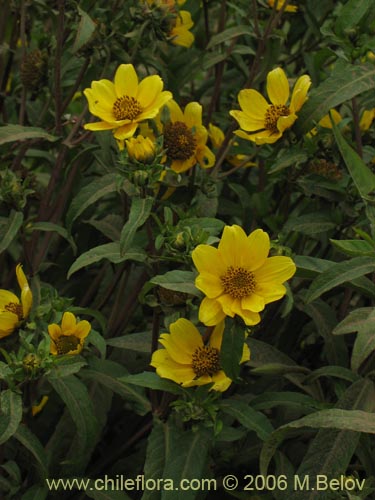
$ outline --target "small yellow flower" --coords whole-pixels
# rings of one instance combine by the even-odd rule
[[[276,10],[279,11],[283,6],[285,2],[285,0],[267,0],[270,7],[274,8],[275,4],[276,4]],[[298,6],[288,4],[285,9],[284,12],[295,12],[298,10]],[[277,5],[276,3],[277,1]]]
[[[70,312],[64,312],[61,323],[61,327],[55,323],[48,325],[48,332],[51,340],[50,347],[50,353],[54,355],[60,355],[69,354],[73,355],[78,354],[83,350],[84,340],[88,335],[91,329],[91,326],[89,322],[85,320],[77,322],[77,320],[74,314]]]
[[[196,102],[189,102],[183,112],[175,101],[171,100],[165,105],[169,108],[170,118],[169,122],[163,125],[164,147],[166,150],[166,156],[170,163],[171,169],[178,173],[189,170],[198,162],[202,168],[209,168],[213,166],[215,161],[215,156],[212,152],[206,145],[208,134],[207,130],[202,124],[202,106]]]
[[[156,368],[156,372],[160,377],[169,379],[185,387],[205,385],[214,382],[212,389],[223,393],[230,385],[231,380],[220,367],[220,352],[224,328],[224,321],[215,326],[207,344],[204,343],[201,335],[195,325],[183,317],[170,325],[170,334],[166,333],[162,334],[159,341],[165,348],[154,351],[150,365]],[[240,363],[250,360],[250,352],[248,346],[244,343],[242,358]]]
[[[194,40],[194,36],[189,30],[193,27],[194,23],[192,20],[190,12],[182,10],[176,14],[176,18],[169,34],[171,41],[174,45],[178,45],[183,47],[188,48],[193,44]]]
[[[268,234],[261,229],[257,229],[247,236],[243,229],[237,225],[225,226],[218,248],[203,244],[197,246],[192,253],[192,259],[199,273],[195,282],[196,287],[206,295],[200,306],[199,315],[199,320],[207,326],[212,326],[217,324],[227,316],[233,317],[238,314],[244,321],[246,325],[254,325],[260,322],[259,312],[263,310],[266,304],[280,299],[285,295],[286,289],[283,283],[294,275],[296,267],[291,258],[284,256],[278,256],[268,257],[270,242]]]
[[[266,143],[271,144],[277,141],[282,135],[284,131],[292,126],[297,118],[297,113],[301,108],[307,99],[307,93],[311,83],[310,77],[306,75],[301,76],[297,81],[294,87],[290,103],[291,104],[287,105],[290,93],[289,84],[284,71],[280,68],[276,68],[267,74],[267,93],[272,104],[269,104],[263,96],[257,91],[253,89],[244,89],[239,92],[238,98],[241,110],[233,110],[229,112],[238,122],[242,130],[235,131],[236,135],[260,145]],[[250,134],[245,132],[253,132]]]
[[[145,164],[152,163],[155,158],[156,151],[154,142],[148,137],[144,137],[143,135],[139,135],[126,140],[126,146],[128,154],[130,158],[138,161]]]
[[[375,108],[371,110],[364,110],[360,120],[359,126],[361,131],[365,132],[369,129],[372,123],[375,118]]]
[[[15,294],[7,290],[0,289],[0,338],[6,337],[12,333],[29,314],[32,304],[32,293],[25,275],[20,264],[16,265],[16,272],[17,280],[21,290],[21,302]]]
[[[324,116],[318,123],[319,126],[325,128],[332,129],[332,123],[330,117],[331,114],[332,119],[335,124],[336,125],[342,121],[342,117],[340,113],[333,108],[332,108],[327,115]],[[317,127],[315,127],[306,135],[309,137],[316,135],[318,131]]]
[[[90,112],[94,115],[99,117],[103,121],[85,124],[85,129],[94,131],[105,130],[113,130],[115,138],[120,141],[133,136],[140,122],[153,118],[157,115],[161,107],[173,97],[170,91],[163,91],[163,80],[157,75],[148,76],[138,83],[138,77],[132,64],[121,64],[117,70],[113,82],[106,79],[92,82],[91,88],[84,89],[84,93],[88,101]]]
[[[231,154],[226,156],[228,163],[235,167],[245,167],[256,166],[257,164],[251,161],[249,156],[242,154]],[[210,123],[208,127],[208,131],[209,137],[214,148],[220,148],[224,140],[224,134],[222,130],[218,127]],[[238,142],[233,142],[232,145],[234,149],[238,146]]]

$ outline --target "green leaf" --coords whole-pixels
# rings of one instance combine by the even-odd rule
[[[375,262],[373,258],[367,257],[357,257],[343,262],[333,263],[329,269],[314,280],[307,292],[305,299],[307,303],[311,302],[324,293],[335,287],[362,276],[375,270]]]
[[[72,48],[72,52],[75,53],[81,49],[86,44],[91,40],[95,32],[97,25],[86,12],[85,12],[78,6],[77,6],[79,14],[81,16],[77,31],[76,37]]]
[[[77,248],[73,238],[69,235],[67,230],[63,227],[53,223],[49,222],[31,222],[27,224],[27,229],[32,231],[36,230],[41,231],[52,232],[56,232],[69,243],[75,255],[78,249]]]
[[[251,407],[255,410],[262,410],[269,409],[280,406],[282,407],[293,408],[309,413],[316,410],[326,409],[329,404],[317,401],[309,396],[295,392],[288,391],[282,392],[266,392],[253,398],[250,403]]]
[[[365,200],[369,199],[367,195],[375,190],[375,175],[366,165],[358,154],[354,151],[352,147],[348,145],[338,128],[334,123],[332,123],[333,131],[338,147],[350,174],[362,198]]]
[[[126,349],[130,350],[149,354],[151,351],[152,338],[152,334],[149,330],[145,332],[140,332],[127,335],[106,340],[107,344],[108,345],[122,349]]]
[[[0,126],[0,145],[10,142],[18,141],[22,141],[28,139],[45,139],[52,142],[57,140],[58,138],[53,136],[49,134],[44,130],[40,128],[34,127],[30,127],[8,124],[10,125]]]
[[[157,390],[166,391],[177,395],[181,395],[184,391],[179,385],[172,381],[167,379],[162,378],[154,372],[145,372],[137,374],[121,376],[118,380],[127,384],[132,384],[143,387]]]
[[[338,35],[343,36],[353,28],[357,28],[361,20],[366,16],[368,12],[373,6],[373,0],[349,0],[342,8],[336,21],[334,26],[334,30]]]
[[[22,419],[22,398],[20,394],[8,389],[7,389],[0,392],[0,445],[6,442],[16,431]]]
[[[72,375],[80,371],[81,368],[87,364],[86,360],[80,356],[71,356],[67,355],[62,357],[57,358],[52,367],[48,373],[48,378],[53,379],[58,378],[58,379]]]
[[[154,200],[151,196],[146,198],[133,198],[131,206],[128,220],[122,229],[120,239],[120,253],[123,257],[129,249],[132,243],[135,234],[138,228],[139,228],[145,223],[149,216],[153,205]]]
[[[316,234],[328,231],[336,227],[336,222],[332,221],[331,217],[320,212],[318,213],[313,213],[302,215],[295,217],[290,217],[284,226],[283,231],[294,231],[309,235]]]
[[[106,195],[112,193],[117,192],[118,188],[118,178],[116,174],[107,174],[97,178],[89,184],[81,189],[72,201],[66,216],[66,223],[69,231],[75,219],[87,208]]]
[[[224,400],[219,404],[223,412],[233,417],[245,427],[245,428],[255,432],[262,441],[265,441],[273,431],[274,429],[271,423],[265,415],[257,411],[253,408],[243,401],[231,399],[232,400]]]
[[[294,129],[300,134],[309,132],[318,121],[328,113],[330,109],[335,107],[366,91],[374,89],[375,67],[371,64],[361,64],[359,65],[343,64],[337,65],[333,70],[331,76],[324,80],[322,84],[309,92],[309,98],[302,108],[295,125]]]
[[[201,295],[198,289],[195,287],[194,282],[196,274],[190,271],[174,270],[166,273],[162,275],[158,275],[154,277],[150,280],[150,283],[157,285],[170,290],[177,291],[200,297],[199,296]]]
[[[77,431],[76,436],[76,446],[77,462],[85,454],[95,446],[97,437],[98,427],[98,423],[94,413],[94,409],[87,388],[79,379],[71,375],[63,378],[49,378],[49,382],[68,408],[71,417],[76,426]]]
[[[306,377],[305,382],[310,383],[317,379],[321,377],[333,377],[349,381],[350,382],[354,382],[358,380],[359,376],[347,368],[340,366],[334,366],[326,366],[317,369],[312,372]]]
[[[254,37],[254,30],[247,25],[238,25],[224,30],[217,34],[212,36],[206,48],[206,49],[210,49],[216,45],[220,44],[227,41],[240,36],[241,35],[246,35]]]
[[[155,418],[153,424],[152,430],[148,438],[147,443],[146,458],[144,466],[144,473],[145,477],[156,480],[163,477],[163,472],[165,464],[165,449],[167,445],[168,423],[163,423]],[[142,500],[159,500],[160,494],[158,491],[153,490],[145,490],[142,496]]]
[[[359,432],[354,432],[358,429],[350,430],[342,429],[320,429],[310,444],[308,450],[303,459],[296,473],[301,478],[308,476],[310,477],[310,486],[311,490],[316,489],[315,479],[319,475],[327,476],[330,478],[337,478],[341,474],[345,474],[352,458],[357,448],[360,436]],[[347,409],[358,410],[367,410],[361,413],[367,414],[366,411],[371,411],[375,395],[373,383],[367,380],[362,379],[350,386],[345,392],[336,405],[342,411]],[[313,491],[301,491],[288,493],[287,498],[293,500],[322,500],[326,498],[325,493]]]
[[[38,438],[23,424],[20,424],[15,434],[14,433],[14,438],[22,444],[33,456],[35,460],[28,462],[37,467],[37,469],[40,477],[43,481],[48,476],[48,472],[47,459],[46,454],[42,445]]]
[[[375,256],[375,250],[374,246],[367,241],[355,239],[351,240],[338,240],[330,239],[330,241],[333,245],[333,246],[346,255],[351,256]]]
[[[68,271],[67,277],[68,279],[76,272],[81,269],[97,262],[103,259],[106,259],[115,264],[128,260],[132,260],[140,262],[144,262],[148,255],[141,249],[136,248],[128,250],[125,255],[121,256],[120,253],[120,246],[119,242],[111,242],[95,247],[80,255],[72,264]]]
[[[7,249],[17,235],[22,225],[24,218],[23,213],[12,210],[8,220],[8,222],[5,233],[1,234],[0,243],[0,253]]]
[[[128,374],[127,373],[123,366],[115,362],[108,360],[101,360],[94,358],[96,359],[91,360],[91,367],[83,369],[80,373],[81,378],[87,379],[95,381],[119,395],[140,415],[144,415],[151,411],[151,405],[143,390],[139,389],[132,384],[125,382],[120,379]]]
[[[244,327],[239,325],[235,322],[227,322],[223,335],[220,352],[220,364],[226,375],[232,380],[238,379],[241,367],[240,362],[242,357],[245,337]]]
[[[360,410],[350,410],[335,408],[315,412],[295,421],[290,422],[280,427],[271,434],[261,450],[260,461],[261,474],[266,475],[269,463],[278,445],[282,442],[289,432],[298,429],[310,428],[327,429],[337,429],[347,431],[354,431],[375,434],[375,414]],[[371,393],[373,394],[373,384],[367,380],[362,379],[355,384],[361,384],[361,389],[358,398],[358,402],[354,404],[355,408],[359,404],[363,404],[363,401],[368,401],[369,387],[372,387]],[[332,456],[337,460],[338,456],[335,452]],[[366,385],[366,391],[362,389]]]

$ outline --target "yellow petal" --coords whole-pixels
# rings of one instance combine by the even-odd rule
[[[197,102],[191,102],[186,105],[186,106],[184,110],[184,121],[189,128],[191,128],[202,125],[202,106]]]
[[[264,283],[262,284],[257,284],[256,289],[256,293],[260,295],[264,298],[265,304],[267,304],[280,299],[286,294],[286,289],[284,285],[275,283]]]
[[[203,148],[199,149],[196,153],[196,157],[199,163],[202,168],[211,168],[215,163],[216,158],[213,152],[206,146]]]
[[[91,325],[88,321],[84,320],[78,322],[76,326],[74,331],[74,335],[78,338],[83,340],[83,339],[87,337],[87,336],[91,330]]]
[[[106,130],[110,130],[115,128],[118,126],[115,124],[102,121],[100,122],[96,122],[88,123],[84,125],[84,129],[94,131]]]
[[[21,300],[23,313],[23,317],[26,318],[28,317],[30,311],[32,306],[33,298],[31,290],[28,287],[27,289],[23,289],[21,293]]]
[[[10,335],[15,329],[18,326],[19,320],[17,315],[8,311],[3,311],[5,312],[0,312],[0,338]]]
[[[138,86],[138,77],[134,68],[133,64],[121,64],[116,71],[114,81],[115,88],[116,94],[118,98],[124,96],[136,97]]]
[[[254,272],[256,281],[260,286],[265,285],[269,283],[272,284],[272,283],[281,284],[292,277],[296,271],[296,267],[294,263],[291,258],[284,256],[275,256],[273,257],[269,257],[261,267]]]
[[[223,392],[227,390],[230,385],[232,381],[225,373],[223,370],[221,370],[213,375],[212,376],[212,380],[214,383],[213,387],[211,389],[219,392]]]
[[[184,120],[184,116],[182,111],[180,107],[175,100],[171,99],[167,104],[168,109],[170,114],[170,121],[173,123],[177,121],[179,121],[183,122]]]
[[[16,295],[9,291],[8,290],[0,289],[0,309],[4,309],[6,305],[11,303],[18,304],[20,303],[19,299]]]
[[[207,326],[214,326],[221,322],[225,317],[225,313],[224,313],[220,304],[216,299],[210,299],[206,297],[202,301],[200,305],[199,314],[199,320]]]
[[[48,333],[52,340],[58,340],[59,338],[62,334],[61,329],[59,325],[55,323],[53,323],[48,325]]]
[[[210,346],[219,350],[220,352],[221,348],[223,333],[224,333],[225,321],[221,321],[220,323],[215,326],[211,334],[209,341]]]
[[[253,271],[261,266],[265,261],[268,255],[270,248],[270,241],[269,236],[264,230],[258,229],[252,232],[247,238],[249,246],[248,255],[247,261],[245,262],[249,270]]]
[[[364,110],[364,111],[360,120],[359,126],[361,131],[367,131],[370,127],[375,117],[375,110]]]
[[[329,110],[329,114],[326,115],[318,122],[319,125],[324,128],[332,129],[332,124],[329,116],[330,114],[335,124],[338,124],[342,119],[340,113],[333,108]]]
[[[101,108],[105,111],[112,111],[113,105],[117,98],[114,85],[111,81],[104,79],[92,82],[91,89],[85,89],[84,94],[88,93],[91,94],[92,104],[96,107]],[[85,92],[88,90],[90,92]]]
[[[140,82],[138,89],[137,99],[141,105],[142,109],[148,108],[156,99],[162,91],[163,87],[163,82],[159,75],[153,75],[145,78]]]
[[[173,160],[171,164],[171,169],[177,173],[181,173],[186,171],[192,168],[197,162],[195,156],[193,155],[192,157],[186,160]]]
[[[191,366],[177,363],[171,359],[166,349],[159,349],[153,353],[150,365],[156,368],[156,372],[159,376],[163,378],[167,378],[179,384],[190,382],[195,379],[195,374]]]
[[[160,342],[167,350],[172,359],[178,363],[187,364],[191,364],[193,355],[197,348],[204,345],[203,344],[202,336],[194,325],[189,321],[183,318],[181,318],[170,325],[170,335],[166,334],[161,336]]]
[[[253,292],[250,296],[242,298],[241,302],[241,306],[243,310],[248,310],[254,312],[259,312],[263,310],[265,306],[265,302],[263,297]]]
[[[229,267],[229,266],[240,267],[249,265],[248,253],[250,252],[251,248],[248,241],[247,236],[243,229],[237,225],[233,225],[231,226],[225,226],[218,248],[224,264]]]
[[[264,120],[265,115],[269,106],[265,98],[257,91],[253,89],[244,89],[239,92],[238,96],[238,100],[241,108],[244,113],[250,118],[257,120]]]
[[[267,92],[271,102],[275,105],[285,105],[287,102],[290,94],[289,85],[287,78],[284,71],[280,68],[277,68],[268,73],[267,78]]]
[[[114,133],[114,137],[119,140],[124,140],[129,138],[133,136],[138,126],[137,122],[133,123],[130,123],[122,126],[116,129]]]
[[[223,286],[219,276],[211,274],[206,273],[202,273],[195,279],[195,286],[205,294],[209,298],[216,298],[224,292]]]
[[[250,117],[242,111],[237,110],[233,110],[228,113],[236,119],[242,129],[246,131],[255,131],[264,129],[264,116],[256,118]]]
[[[291,100],[290,108],[293,113],[299,111],[307,99],[307,93],[311,84],[311,78],[307,75],[302,75],[297,81],[294,87]]]
[[[61,328],[62,332],[65,336],[67,334],[71,334],[74,332],[76,325],[76,318],[74,314],[70,312],[65,312],[63,315],[61,323]]]
[[[277,125],[278,130],[282,133],[293,125],[297,118],[297,115],[293,114],[291,114],[287,116],[282,116],[278,118]]]
[[[233,133],[238,136],[244,139],[254,142],[259,145],[266,143],[270,143],[271,144],[277,141],[282,135],[281,133],[274,133],[270,130],[266,130],[249,134],[241,130],[237,130]]]
[[[225,273],[227,267],[222,260],[219,251],[215,248],[209,245],[203,244],[199,244],[193,251],[191,255],[195,266],[199,273],[207,273],[215,275],[221,275]]]
[[[250,357],[250,350],[247,344],[245,342],[244,344],[242,356],[240,362],[241,363],[245,363],[243,362],[249,361]]]
[[[220,304],[225,315],[232,317],[234,317],[235,313],[233,309],[234,302],[239,302],[239,299],[234,298],[232,297],[228,294],[224,294],[222,295],[216,299]]]
[[[259,323],[261,319],[259,314],[256,312],[251,311],[240,308],[236,313],[237,314],[243,319],[246,325],[251,326],[255,325]]]

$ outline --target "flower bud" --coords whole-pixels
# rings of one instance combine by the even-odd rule
[[[156,153],[155,149],[155,145],[149,137],[145,137],[139,134],[136,138],[132,137],[126,141],[126,146],[129,157],[132,159],[145,164],[149,164],[153,162],[155,158]]]

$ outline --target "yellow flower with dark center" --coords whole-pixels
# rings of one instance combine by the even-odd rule
[[[154,351],[150,365],[156,368],[156,372],[160,377],[169,379],[185,387],[199,386],[214,383],[212,390],[223,392],[230,386],[231,380],[220,367],[220,353],[224,327],[224,321],[216,325],[210,337],[209,341],[205,344],[201,335],[195,325],[182,317],[170,325],[170,333],[161,334],[159,341],[165,348]],[[240,363],[250,360],[250,352],[248,346],[244,343],[242,358]]]
[[[282,135],[284,131],[292,126],[297,118],[297,113],[301,108],[307,99],[307,93],[311,83],[310,77],[306,75],[299,77],[294,87],[290,103],[291,104],[287,105],[290,93],[288,80],[284,72],[281,68],[277,68],[268,73],[267,78],[267,91],[271,104],[257,91],[253,89],[244,89],[239,92],[238,99],[241,110],[232,110],[229,112],[239,123],[241,130],[236,130],[234,133],[240,137],[254,142],[259,145],[267,143],[270,144],[276,142]]]
[[[51,340],[50,347],[50,353],[54,355],[60,355],[69,354],[73,355],[78,354],[83,350],[84,340],[88,335],[91,329],[91,326],[89,322],[85,320],[77,322],[77,320],[74,314],[70,312],[64,312],[61,323],[61,327],[55,323],[48,325],[48,332]]]
[[[133,136],[140,122],[153,118],[157,115],[161,107],[173,97],[169,91],[163,91],[163,80],[157,75],[148,76],[140,82],[132,64],[121,64],[117,70],[113,82],[106,79],[92,82],[91,88],[84,89],[84,93],[88,101],[90,112],[94,115],[99,117],[103,121],[85,124],[85,129],[94,131],[105,130],[113,130],[114,136],[117,140],[123,140]]]
[[[281,9],[285,3],[285,0],[268,0],[268,5],[273,8],[274,8],[275,4],[276,4],[276,9],[277,11],[281,10]],[[288,4],[285,9],[284,12],[295,12],[298,10],[298,6],[294,5]]]
[[[152,163],[155,158],[156,151],[154,142],[148,137],[144,137],[143,135],[138,135],[137,137],[133,137],[127,140],[126,141],[126,146],[129,157],[138,161],[145,164]]]
[[[199,320],[207,326],[214,326],[228,316],[233,317],[238,314],[244,321],[246,325],[254,325],[260,322],[259,312],[263,310],[266,304],[280,299],[285,295],[286,289],[283,283],[294,275],[296,267],[291,258],[284,256],[278,256],[268,257],[270,242],[268,234],[260,229],[255,230],[248,237],[241,227],[234,225],[225,227],[217,249],[207,244],[198,245],[192,253],[192,259],[199,273],[195,282],[196,287],[203,292],[206,296],[201,303],[199,311]]]
[[[16,265],[16,272],[17,280],[21,290],[21,300],[13,293],[7,290],[0,289],[0,338],[6,337],[12,333],[29,314],[32,304],[32,293],[25,275],[20,264]]]
[[[206,146],[208,135],[207,130],[202,124],[202,106],[196,102],[190,102],[185,108],[183,112],[177,103],[173,99],[167,103],[170,115],[170,121],[163,126],[164,147],[166,150],[166,157],[169,161],[171,167],[175,172],[180,173],[192,168],[198,162],[202,168],[209,168],[213,166],[215,161],[215,157],[211,150]]]

